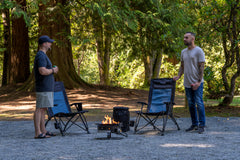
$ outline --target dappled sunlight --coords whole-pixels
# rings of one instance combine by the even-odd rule
[[[23,114],[17,113],[19,114],[8,113],[10,114],[0,114],[0,120],[32,120],[33,118],[33,111],[32,113],[27,113]]]
[[[17,104],[19,105],[15,104],[17,105],[2,105],[0,106],[0,110],[1,112],[13,110],[26,110],[33,109],[35,105],[36,104],[21,105]]]
[[[199,148],[210,148],[215,147],[215,145],[207,144],[174,144],[169,143],[165,144],[159,146],[168,148],[173,147],[187,147],[187,148],[191,147],[192,149],[192,147]]]
[[[179,107],[184,107],[181,105],[174,105],[174,107],[178,108]]]
[[[104,104],[87,104],[83,105],[84,110],[85,108],[88,109],[110,109],[114,107],[112,106],[111,106]]]
[[[67,96],[70,104],[75,103],[82,103],[84,110],[89,110],[89,115],[91,114],[90,111],[96,114],[100,113],[105,112],[112,112],[113,107],[128,107],[130,112],[139,111],[142,107],[137,106],[137,102],[141,101],[142,102],[147,102],[148,98],[148,91],[140,90],[114,88],[110,88],[106,90],[102,89],[90,88],[85,90],[81,89],[66,90]],[[36,106],[36,96],[34,92],[23,92],[25,93],[17,92],[9,92],[11,93],[2,94],[0,97],[0,113],[5,115],[0,117],[3,119],[25,119],[27,116],[31,119]],[[176,97],[176,103],[175,107],[181,107],[182,102],[181,98]],[[93,110],[97,110],[97,113]],[[29,113],[29,115],[25,114]],[[98,115],[93,115],[96,116]]]

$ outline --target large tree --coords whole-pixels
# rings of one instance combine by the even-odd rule
[[[104,18],[100,16],[101,14],[98,9],[98,3],[93,3],[92,10],[92,14],[91,16],[92,20],[93,32],[95,36],[96,40],[96,52],[98,57],[98,61],[100,80],[100,84],[103,85],[110,85],[109,76],[109,67],[110,59],[111,43],[112,35],[111,31],[112,29],[110,25],[104,21]]]
[[[100,84],[103,85],[110,85],[109,73],[110,63],[110,58],[113,52],[117,52],[116,51],[112,51],[114,39],[116,39],[119,34],[127,34],[126,30],[123,28],[129,28],[128,25],[129,20],[130,22],[131,16],[129,16],[131,13],[129,6],[130,1],[125,1],[124,3],[120,1],[116,0],[108,1],[110,0],[93,0],[90,4],[88,8],[90,10],[91,16],[92,21],[93,33],[96,43],[96,51],[98,58],[98,63],[100,80]]]
[[[82,87],[87,85],[77,74],[74,67],[73,62],[72,47],[70,39],[71,32],[70,25],[70,10],[69,6],[70,0],[50,0],[46,3],[39,3],[39,36],[43,35],[47,35],[55,40],[51,50],[47,52],[48,56],[53,64],[58,66],[59,70],[58,74],[55,75],[55,81],[63,81],[66,88],[70,89]],[[32,89],[33,85],[33,79],[33,73],[23,87],[23,89],[27,90]]]
[[[240,73],[240,47],[239,49],[240,30],[239,26],[240,26],[240,0],[209,0],[201,10],[201,16],[205,19],[204,24],[202,27],[206,31],[206,29],[211,32],[202,32],[206,34],[206,36],[211,43],[217,40],[222,44],[223,52],[225,60],[224,64],[222,68],[222,79],[224,87],[223,93],[224,97],[220,105],[222,106],[226,106],[230,105],[237,89],[236,86],[236,81],[238,77],[239,79]]]
[[[20,0],[12,1],[4,0],[1,7],[2,9],[2,13],[4,28],[4,34],[3,32],[4,40],[4,46],[5,50],[4,52],[3,75],[3,79],[2,84],[5,85],[9,84],[22,83],[26,81],[30,74],[29,59],[29,50],[28,33],[28,29],[26,21],[26,0]]]
[[[16,16],[16,14],[12,14],[12,41],[11,46],[12,44],[11,54],[11,58],[10,77],[10,84],[13,83],[21,83],[25,82],[28,78],[30,74],[29,59],[29,47],[28,28],[23,15],[20,15],[20,17]],[[16,0],[16,2],[20,5],[22,10],[26,12],[26,0]]]

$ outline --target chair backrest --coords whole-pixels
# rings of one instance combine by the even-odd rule
[[[65,90],[63,82],[59,81],[56,81],[54,85],[54,107],[50,108],[48,108],[48,116],[52,117],[58,113],[71,113],[71,110],[68,100]]]
[[[147,112],[153,113],[156,112],[165,112],[166,110],[166,106],[165,102],[174,102],[175,92],[175,88],[176,82],[171,78],[161,78],[159,79],[153,79],[151,80],[149,93],[148,104]]]

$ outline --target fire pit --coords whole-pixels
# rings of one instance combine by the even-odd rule
[[[99,123],[95,124],[97,125],[98,132],[107,132],[107,138],[110,139],[111,137],[111,133],[119,134],[126,137],[128,136],[127,133],[123,133],[121,129],[122,125],[123,124],[115,121],[110,117],[108,116],[103,117],[106,119],[101,122],[103,123]]]

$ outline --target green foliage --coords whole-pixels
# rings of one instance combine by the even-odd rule
[[[135,59],[136,60],[132,60],[128,58],[130,53],[130,50],[127,51],[114,54],[111,58],[112,62],[111,60],[110,76],[111,74],[110,80],[111,78],[111,84],[115,86],[118,86],[126,88],[140,88],[143,84],[143,76],[144,71],[143,64],[139,61]]]
[[[98,66],[97,61],[97,57],[95,53],[94,55],[91,51],[87,51],[83,54],[85,54],[83,60],[82,58],[82,62],[80,66],[80,74],[79,74],[82,79],[86,82],[90,83],[91,84],[98,84],[100,80],[99,79]],[[75,60],[75,66],[77,69],[76,65],[77,67],[77,63]]]
[[[11,9],[11,14],[12,18],[19,18],[23,16],[24,19],[27,26],[30,27],[31,19],[25,10],[23,10],[21,5],[17,4],[17,2],[16,1],[8,0],[4,0],[1,2],[0,9],[0,10],[9,9]]]
[[[0,10],[7,9],[11,9],[15,7],[16,6],[16,2],[11,0],[4,0],[0,2]]]
[[[165,55],[163,58],[163,59],[160,72],[160,78],[171,78],[177,75],[178,73],[178,71],[180,67],[180,61],[178,64],[174,65],[170,62],[168,61],[169,57],[170,56]],[[184,91],[183,80],[183,76],[175,83],[177,83],[176,87],[178,91],[183,93]]]
[[[222,59],[222,54],[213,48],[212,48],[209,50],[207,46],[204,50],[205,51],[206,59],[204,74],[205,85],[204,87],[205,95],[210,98],[220,98],[222,94],[221,94],[224,89],[223,86],[221,71],[222,67],[224,63],[224,59]]]
[[[173,65],[169,59],[174,58],[180,59],[180,51],[184,48],[182,40],[183,34],[187,31],[192,31],[197,33],[196,40],[197,45],[203,48],[206,56],[206,64],[204,77],[205,81],[204,88],[204,94],[208,97],[212,95],[220,95],[224,89],[222,79],[222,68],[224,64],[224,53],[221,44],[222,40],[221,33],[226,29],[226,25],[220,26],[218,22],[229,14],[227,3],[235,2],[231,0],[227,1],[211,0],[204,1],[154,0],[144,1],[146,0],[110,0],[79,0],[75,1],[70,1],[69,6],[71,10],[71,36],[68,37],[72,43],[74,63],[76,70],[82,79],[89,83],[99,84],[99,76],[98,61],[96,53],[96,36],[93,30],[92,17],[93,13],[97,13],[103,22],[103,28],[107,24],[111,30],[112,45],[110,59],[110,75],[111,85],[129,88],[141,88],[143,84],[145,73],[143,61],[144,56],[148,55],[153,57],[153,53],[159,53],[163,48],[163,57],[160,72],[160,78],[177,76],[180,63]],[[37,48],[38,28],[38,1],[32,0],[28,0],[27,11],[25,13],[15,1],[5,0],[0,2],[0,10],[7,9],[11,9],[13,17],[18,17],[23,16],[29,27],[30,47],[30,62],[31,68]],[[227,76],[231,78],[238,68],[235,66],[227,70]],[[177,83],[177,90],[183,92],[183,76]],[[236,79],[236,91],[240,86],[240,79]],[[49,0],[41,0],[45,5]],[[0,60],[2,64],[3,58],[1,53]],[[5,51],[0,46],[0,52]],[[238,36],[236,44],[240,41]],[[2,39],[0,45],[2,44]]]
[[[199,25],[199,32],[201,36],[201,44],[204,48],[206,53],[206,65],[207,67],[205,71],[205,80],[207,81],[207,85],[206,89],[208,93],[208,97],[215,98],[219,98],[226,94],[231,93],[230,89],[226,90],[232,86],[231,80],[235,77],[236,77],[235,86],[235,93],[239,92],[238,90],[240,78],[236,76],[238,75],[239,65],[237,65],[239,62],[238,58],[232,58],[231,62],[229,61],[231,58],[239,55],[239,51],[235,54],[233,48],[237,47],[237,42],[239,38],[239,26],[239,17],[240,13],[234,11],[234,5],[239,6],[239,1],[237,5],[235,0],[222,1],[216,0],[208,0],[205,4],[201,6],[198,19]],[[237,13],[236,19],[232,20],[233,13]],[[225,73],[224,70],[226,70],[226,75]],[[237,34],[234,33],[237,32]]]

